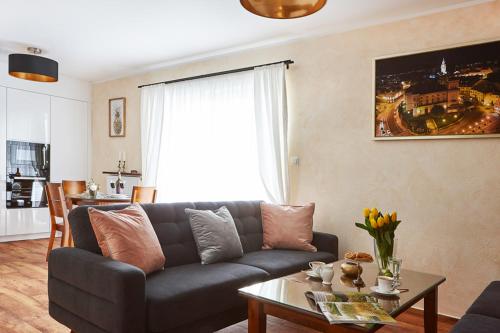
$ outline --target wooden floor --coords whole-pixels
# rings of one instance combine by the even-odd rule
[[[45,259],[48,240],[44,239],[4,243],[0,243],[0,333],[69,333],[68,329],[59,324],[48,315],[47,280],[47,266]],[[377,332],[424,333],[422,325],[423,321],[422,314],[416,311],[399,315],[400,326],[391,328],[387,327]],[[268,333],[311,333],[317,332],[276,318],[268,318]],[[247,332],[246,320],[218,332],[220,333],[242,333]],[[439,333],[449,332],[455,320],[440,316],[439,323]]]

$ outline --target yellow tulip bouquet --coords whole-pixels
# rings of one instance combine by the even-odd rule
[[[389,258],[393,256],[394,246],[395,231],[401,221],[397,219],[397,213],[393,212],[390,216],[388,213],[383,214],[376,208],[370,209],[366,208],[362,211],[365,218],[365,223],[355,223],[356,226],[367,231],[374,239],[375,255],[376,257],[380,275],[392,276],[388,268]]]

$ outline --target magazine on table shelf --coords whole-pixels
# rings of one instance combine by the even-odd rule
[[[350,323],[357,324],[398,324],[377,302],[377,298],[369,294],[356,292],[335,292],[307,291],[306,297],[318,306],[330,324]]]

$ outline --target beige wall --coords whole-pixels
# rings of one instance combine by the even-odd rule
[[[371,140],[372,108],[372,58],[381,56],[411,52],[486,39],[500,38],[500,1],[365,29],[245,52],[95,85],[93,91],[93,175],[103,184],[102,171],[116,168],[117,151],[126,150],[130,167],[140,169],[140,132],[139,125],[140,91],[136,85],[293,58],[296,63],[288,71],[290,126],[290,154],[300,156],[300,167],[291,167],[292,201],[297,202],[316,201],[315,228],[340,235],[340,252],[350,249],[371,251],[370,238],[366,233],[354,227],[353,223],[360,218],[362,208],[376,206],[386,210],[397,210],[403,222],[398,231],[400,254],[404,259],[404,268],[445,275],[447,279],[440,292],[440,312],[460,316],[489,281],[500,278],[500,139],[431,140],[376,142]],[[108,138],[107,99],[127,96],[127,138]]]

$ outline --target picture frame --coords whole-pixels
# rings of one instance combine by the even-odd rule
[[[372,140],[444,139],[467,138],[500,138],[500,40],[483,40],[475,42],[465,43],[401,54],[373,58],[372,117]]]
[[[126,137],[126,98],[124,97],[117,98],[109,99],[108,110],[108,121],[109,137]]]

